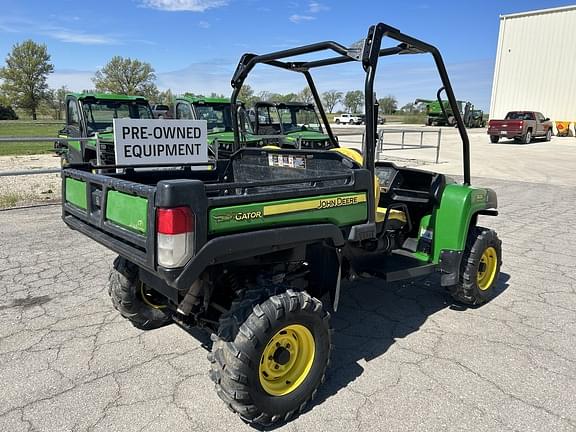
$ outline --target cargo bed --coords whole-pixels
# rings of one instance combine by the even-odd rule
[[[370,186],[368,172],[337,153],[308,151],[243,149],[230,160],[218,160],[213,169],[200,171],[187,168],[152,170],[126,170],[122,172],[92,173],[89,166],[78,166],[62,169],[63,198],[63,218],[65,223],[151,272],[157,272],[156,251],[156,208],[190,207],[195,217],[195,248],[198,253],[206,243],[223,234],[278,227],[303,223],[331,223],[337,226],[358,223],[366,219],[366,192]],[[320,199],[334,199],[356,199],[358,203],[344,212],[336,208],[328,208],[316,213],[314,219],[304,212],[305,206],[321,206]],[[249,216],[264,211],[278,213],[264,224]],[[278,207],[299,211],[278,211]]]

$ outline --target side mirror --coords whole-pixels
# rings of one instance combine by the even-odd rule
[[[546,121],[550,121],[550,118],[547,117],[543,120]]]

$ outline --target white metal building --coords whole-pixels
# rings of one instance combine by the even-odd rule
[[[491,101],[490,118],[503,118],[508,111],[517,110],[531,110],[538,111],[555,121],[565,121],[576,122],[576,5],[500,16],[500,27]]]

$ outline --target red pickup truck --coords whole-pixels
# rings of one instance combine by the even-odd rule
[[[540,112],[526,111],[512,111],[507,114],[504,120],[490,120],[488,124],[488,134],[492,143],[497,143],[500,138],[507,138],[527,144],[531,142],[533,138],[544,137],[546,141],[550,141],[552,136],[552,123],[549,118],[544,117]]]

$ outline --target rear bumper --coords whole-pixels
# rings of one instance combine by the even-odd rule
[[[492,129],[488,129],[487,134],[491,136],[497,136],[507,138],[513,138],[520,137],[524,134],[522,130],[508,130]]]

